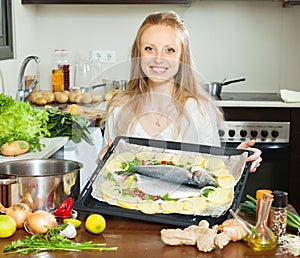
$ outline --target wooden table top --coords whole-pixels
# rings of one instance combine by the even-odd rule
[[[141,258],[169,258],[180,257],[195,258],[232,257],[274,257],[278,258],[279,246],[275,250],[256,252],[251,250],[245,242],[241,241],[229,244],[221,250],[217,250],[207,253],[201,252],[194,246],[168,246],[163,243],[160,238],[160,230],[166,228],[174,228],[174,226],[157,224],[138,220],[133,220],[119,217],[109,216],[104,216],[106,220],[107,224],[106,230],[102,234],[94,235],[88,232],[84,226],[84,220],[78,230],[78,234],[74,240],[75,242],[91,241],[94,243],[106,243],[108,247],[118,247],[118,251],[104,251],[100,252],[96,251],[66,252],[59,251],[43,253],[36,255],[31,254],[23,257],[45,257],[49,258],[56,257],[103,257],[108,258],[112,257],[123,258],[132,258],[136,257]],[[23,238],[23,236],[28,235],[24,229],[19,229],[12,237],[4,239],[0,239],[0,257],[4,257],[3,251],[4,247],[12,242],[11,241]],[[9,254],[7,258],[20,258],[20,254]],[[285,254],[279,257],[294,257]]]

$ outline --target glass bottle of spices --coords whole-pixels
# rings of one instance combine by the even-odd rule
[[[260,204],[262,196],[265,193],[272,194],[272,191],[268,189],[260,189],[256,191],[256,220],[257,222],[260,208]],[[268,217],[267,224],[268,225],[270,225],[270,220]]]
[[[64,49],[62,49],[61,52],[61,59],[62,61],[60,67],[63,71],[64,79],[64,90],[67,90],[68,92],[70,85],[70,64],[68,62],[67,55],[67,51]]]
[[[59,49],[54,51],[55,57],[55,62],[54,66],[52,70],[52,91],[55,92],[60,92],[64,91],[64,75],[63,71],[60,66],[61,64],[61,58]]]
[[[262,196],[260,205],[258,218],[257,222],[255,226],[252,230],[250,237],[248,239],[248,244],[250,248],[256,251],[261,251],[274,249],[276,247],[277,243],[277,239],[275,235],[271,229],[266,224],[270,210],[273,199],[273,195],[266,193],[265,192]]]
[[[274,200],[272,204],[270,212],[271,224],[271,228],[277,237],[277,243],[280,244],[282,243],[281,237],[285,234],[286,230],[287,216],[288,194],[287,193],[283,191],[282,191],[277,190],[273,191]]]

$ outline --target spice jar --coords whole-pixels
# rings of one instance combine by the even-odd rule
[[[258,219],[256,224],[254,228],[252,229],[251,234],[247,240],[250,247],[252,249],[256,251],[261,251],[274,249],[277,245],[277,239],[275,235],[271,229],[266,224],[270,210],[273,199],[273,195],[266,193],[265,192],[262,196],[259,210]]]
[[[282,243],[281,237],[285,234],[286,230],[287,216],[288,194],[287,193],[283,191],[276,190],[272,192],[274,199],[271,208],[270,212],[271,226],[272,231],[274,232],[277,237],[277,243],[280,244]]]
[[[256,191],[256,221],[258,220],[258,216],[260,208],[260,205],[261,199],[264,193],[271,194],[272,194],[272,191],[268,189],[260,189]],[[270,219],[267,220],[267,225],[270,225]]]

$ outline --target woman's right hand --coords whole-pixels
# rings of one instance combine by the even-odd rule
[[[112,139],[109,138],[108,141],[107,147],[106,145],[100,153],[98,157],[99,160],[103,160],[102,159],[108,150],[112,143]]]

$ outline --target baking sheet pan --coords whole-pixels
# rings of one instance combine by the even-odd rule
[[[231,148],[215,147],[203,145],[190,144],[177,142],[153,140],[151,139],[124,137],[117,137],[102,160],[100,161],[98,166],[83,189],[74,205],[75,209],[90,213],[99,213],[108,215],[112,215],[141,220],[149,221],[158,223],[174,225],[184,227],[193,224],[198,224],[200,220],[205,219],[212,225],[220,224],[225,220],[230,217],[229,211],[218,217],[192,215],[174,214],[146,214],[136,210],[128,209],[117,206],[111,205],[105,202],[100,201],[92,197],[92,186],[98,175],[108,159],[113,153],[117,145],[121,139],[129,143],[173,150],[182,150],[199,153],[207,153],[215,155],[224,155],[229,156],[242,154],[244,151]],[[249,173],[250,163],[246,163],[244,170],[238,182],[235,187],[235,195],[232,204],[230,208],[235,211],[238,207],[240,203],[247,178]]]

